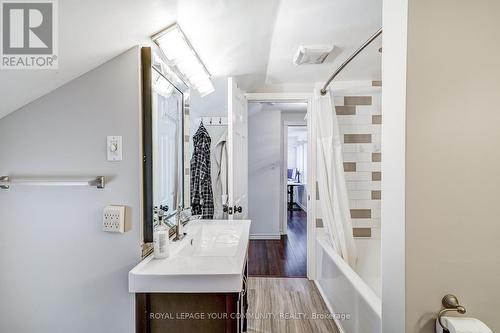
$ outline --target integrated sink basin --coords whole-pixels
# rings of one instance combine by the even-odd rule
[[[240,292],[242,288],[242,281],[247,258],[250,222],[249,220],[195,220],[188,223],[182,230],[187,234],[180,242],[170,242],[170,254],[168,258],[162,259],[154,259],[153,255],[148,256],[129,272],[129,292],[136,293],[191,293]]]

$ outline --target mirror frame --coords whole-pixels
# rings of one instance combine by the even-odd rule
[[[143,202],[142,206],[143,210],[143,241],[145,244],[153,242],[154,217],[153,211],[154,207],[153,196],[153,156],[154,152],[153,143],[153,104],[152,106],[153,90],[152,83],[153,71],[155,71],[171,84],[182,96],[181,133],[180,137],[181,139],[180,145],[182,161],[182,167],[178,174],[180,178],[178,181],[180,186],[179,190],[178,204],[185,206],[185,170],[186,166],[185,143],[185,118],[189,111],[189,106],[188,101],[189,95],[187,87],[181,80],[172,73],[167,73],[153,66],[153,52],[151,47],[141,47],[141,54],[142,80],[142,146]],[[170,232],[175,232],[175,226],[170,228]],[[173,207],[171,213],[176,211],[178,207]],[[166,62],[163,63],[166,67]]]

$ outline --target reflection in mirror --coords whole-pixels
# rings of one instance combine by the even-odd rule
[[[228,219],[228,169],[227,143],[228,129],[228,113],[227,109],[228,93],[227,77],[213,80],[215,90],[212,94],[203,97],[194,90],[190,95],[190,150],[191,173],[190,180],[191,208],[194,214],[200,215],[204,219]],[[200,176],[207,173],[209,177],[200,178]]]
[[[169,215],[174,212],[182,200],[182,122],[182,105],[183,101],[182,94],[168,81],[159,73],[153,69],[152,119],[153,173],[153,208],[164,214]]]
[[[184,171],[185,166],[184,151],[184,124],[186,101],[184,93],[187,89],[174,75],[162,61],[149,47],[143,47],[141,51],[142,65],[143,125],[143,189],[144,193],[143,204],[144,221],[143,225],[144,243],[149,243],[153,241],[153,230],[160,220],[166,223],[169,228],[175,226],[174,215],[180,206],[184,206]]]

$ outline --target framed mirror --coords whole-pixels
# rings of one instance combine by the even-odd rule
[[[144,243],[149,243],[153,241],[153,231],[158,222],[158,214],[165,216],[163,220],[170,228],[175,226],[175,214],[179,207],[185,207],[184,174],[185,165],[184,150],[185,108],[187,104],[187,88],[168,68],[162,58],[149,47],[143,47],[141,51],[142,75],[143,123],[143,227]]]

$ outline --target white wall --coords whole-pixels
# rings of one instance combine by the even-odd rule
[[[289,136],[288,138],[287,157],[287,167],[288,169],[292,169],[297,168],[297,155],[296,138],[294,138]]]
[[[0,191],[0,332],[70,332],[77,333],[100,332],[134,332],[134,296],[128,293],[127,273],[140,259],[140,198],[141,194],[140,139],[139,49],[136,47],[0,120],[0,175],[68,176],[107,175],[111,182],[102,190],[91,188],[62,188],[13,187],[10,191]],[[101,231],[102,208],[109,204],[121,204],[129,206],[129,218],[132,225],[131,231],[124,234],[105,233]],[[123,162],[106,162],[106,135],[123,135]]]
[[[500,274],[499,245],[500,225],[496,208],[499,202],[500,168],[500,116],[498,98],[500,87],[500,68],[499,61],[500,1],[410,0],[408,11],[408,46],[406,107],[406,332],[434,333],[434,320],[442,297],[447,293],[454,293],[467,309],[467,315],[481,319],[495,332],[500,332],[500,288],[498,283]]]
[[[191,138],[196,132],[200,124],[200,117],[218,116],[223,117],[228,117],[228,93],[227,78],[222,77],[213,80],[215,91],[205,97],[201,97],[196,91],[192,90],[190,98],[190,134]],[[223,132],[227,130],[227,126],[205,126],[213,139],[218,139]]]

